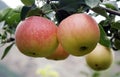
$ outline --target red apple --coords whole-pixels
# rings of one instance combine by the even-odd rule
[[[66,59],[69,55],[70,54],[66,52],[60,44],[59,43],[58,47],[55,52],[51,55],[45,58],[52,60],[62,60]]]
[[[32,16],[27,18],[23,21],[21,21],[17,27],[15,34],[15,41],[18,48],[23,54],[34,57],[43,57],[51,55],[56,49],[58,45],[57,34],[57,28],[55,24],[51,21],[46,18],[41,17],[37,16]]]
[[[99,41],[100,35],[100,31],[98,25],[94,19],[90,16],[84,13],[80,13],[82,14],[74,14],[64,19],[59,25],[57,34],[58,38],[59,41],[64,49],[69,53],[75,56],[82,56],[91,52],[96,46]]]

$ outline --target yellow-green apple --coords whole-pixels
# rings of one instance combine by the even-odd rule
[[[82,56],[91,52],[95,47],[98,42],[100,37],[100,33],[98,25],[94,19],[90,16],[84,13],[80,13],[82,14],[74,14],[64,19],[59,25],[57,33],[58,39],[64,49],[69,53],[75,56]]]
[[[62,60],[66,59],[69,55],[69,53],[65,51],[61,45],[59,44],[55,52],[51,55],[45,58],[52,60]]]
[[[57,34],[57,28],[55,24],[53,22],[46,18],[37,16],[32,16],[25,19],[25,20],[20,22],[17,27],[15,34],[15,39],[16,45],[21,52],[26,55],[34,57],[43,57],[51,55],[56,49],[58,45]]]
[[[112,63],[113,59],[113,53],[110,48],[104,46],[98,43],[98,44],[94,50],[90,53],[85,56],[87,64],[88,64],[88,66],[94,70],[99,71],[105,70],[109,68]]]

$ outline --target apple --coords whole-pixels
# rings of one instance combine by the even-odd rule
[[[84,13],[79,13],[81,14],[74,14],[68,17],[61,21],[61,23],[59,25],[57,33],[58,39],[64,49],[69,53],[75,56],[82,56],[87,54],[91,52],[96,46],[99,41],[100,37],[100,31],[98,25],[94,19],[90,16]]]
[[[110,48],[104,46],[98,43],[98,44],[94,50],[90,53],[85,56],[86,61],[89,67],[93,69],[93,70],[100,71],[108,69],[112,63],[113,59],[113,53]]]
[[[57,27],[53,22],[46,18],[37,16],[32,16],[25,19],[25,20],[20,22],[17,27],[15,33],[15,39],[16,45],[20,51],[24,54],[28,56],[35,57],[43,57],[51,55],[56,49],[58,45],[57,34]]]
[[[52,60],[62,60],[66,59],[69,55],[69,53],[65,51],[61,45],[59,43],[58,47],[55,52],[51,55],[45,58]]]

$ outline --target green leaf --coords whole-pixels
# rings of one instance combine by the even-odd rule
[[[108,20],[102,20],[102,22],[101,20],[99,24],[103,26],[109,25],[107,24],[109,23]]]
[[[5,40],[6,39],[8,34],[6,33],[8,32],[3,32],[3,33],[1,37],[2,40]]]
[[[120,20],[116,22],[113,22],[111,27],[116,29],[120,30]]]
[[[28,16],[30,15],[27,15],[31,12],[30,11],[34,10],[33,11],[37,8],[36,5],[31,5],[33,6],[23,6],[23,9],[22,7],[20,18],[21,16],[21,20],[23,20]],[[34,13],[36,14],[35,11]],[[32,15],[34,15],[33,13]]]
[[[116,2],[117,1],[107,1],[102,4],[104,5],[108,8],[109,8],[113,10],[119,10],[118,6]]]
[[[0,13],[1,19],[0,17],[0,22],[4,20],[5,20],[5,19],[9,13],[12,9],[11,8],[7,8],[0,11]]]
[[[22,6],[24,7],[22,8],[20,16],[21,20],[24,20],[26,17],[28,13],[31,9],[31,7],[26,6]]]
[[[107,47],[110,47],[110,43],[111,45],[110,41],[107,36],[104,30],[100,24],[99,23],[100,34],[100,38],[99,43]]]
[[[84,1],[85,0],[60,0],[59,7],[59,9],[64,10],[68,12],[77,12],[80,7],[82,7],[86,6],[87,7]]]
[[[51,6],[50,4],[46,4],[41,7],[42,12],[46,14],[46,13],[50,13],[52,11]]]
[[[1,58],[2,59],[5,57],[10,50],[14,44],[15,43],[13,43],[9,45],[5,50]]]
[[[99,0],[85,0],[86,4],[90,7],[93,8],[97,6],[101,1]]]
[[[60,0],[59,7],[62,7],[67,6],[73,3],[80,2],[80,1],[83,2],[83,0]]]
[[[20,13],[13,12],[10,16],[7,17],[6,22],[8,25],[15,25],[13,24],[17,25],[20,21]]]
[[[94,7],[92,10],[97,13],[107,18],[108,18],[107,12],[99,7]]]
[[[35,0],[21,0],[22,3],[26,6],[30,6],[34,4],[35,4]]]
[[[0,22],[2,22],[2,14],[0,10]]]
[[[31,16],[35,15],[33,16],[38,16],[42,15],[42,10],[41,12],[40,8],[36,8],[29,10],[27,14],[27,17]]]
[[[62,7],[62,9],[67,11],[70,12],[77,12],[77,8],[78,10],[80,8],[79,3],[72,3],[64,7]]]

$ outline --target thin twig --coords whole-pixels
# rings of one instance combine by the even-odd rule
[[[120,12],[118,11],[117,11],[107,8],[100,6],[99,7],[109,13],[120,16]]]

